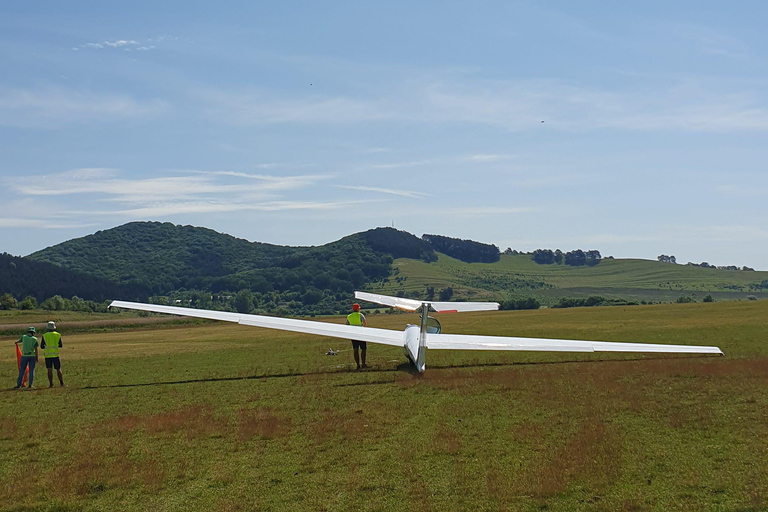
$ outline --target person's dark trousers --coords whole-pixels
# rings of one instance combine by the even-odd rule
[[[17,387],[21,387],[22,382],[25,371],[28,365],[29,368],[28,385],[31,389],[33,383],[36,360],[35,356],[23,356],[20,358],[19,371],[17,382]]]

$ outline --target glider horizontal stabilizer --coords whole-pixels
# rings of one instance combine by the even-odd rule
[[[356,291],[355,298],[366,301],[406,310],[411,311],[415,311],[422,307],[423,304],[427,304],[434,310],[441,313],[454,312],[486,311],[499,310],[499,304],[495,302],[453,302],[423,301],[417,300]]]

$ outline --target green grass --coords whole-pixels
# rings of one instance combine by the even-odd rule
[[[408,373],[400,349],[369,345],[371,371],[354,373],[347,341],[214,323],[188,326],[164,325],[139,330],[73,334],[61,323],[65,344],[62,354],[66,388],[0,392],[0,509],[9,510],[640,510],[766,510],[768,503],[768,301],[440,315],[445,332],[719,345],[726,357],[429,351],[424,375]],[[15,377],[11,338],[0,357],[0,376],[10,389]],[[369,326],[400,328],[416,315],[369,315]],[[35,379],[38,387],[47,385],[44,368]],[[329,346],[341,350],[338,357],[324,356]]]
[[[636,300],[672,302],[681,295],[696,294],[700,301],[708,292],[717,300],[744,300],[749,295],[768,299],[768,292],[751,290],[749,284],[757,284],[768,278],[768,272],[750,271],[729,271],[663,263],[648,260],[626,259],[605,259],[593,267],[571,267],[563,265],[539,265],[532,261],[529,255],[502,255],[499,262],[491,264],[468,264],[441,254],[437,262],[425,263],[419,260],[399,259],[393,263],[397,273],[386,283],[374,285],[373,291],[394,295],[397,291],[415,291],[423,294],[426,287],[431,286],[438,290],[452,285],[457,296],[472,299],[503,299],[511,295],[538,296],[545,304],[553,302],[552,298],[567,296],[580,297],[599,294],[612,298],[618,297]]]

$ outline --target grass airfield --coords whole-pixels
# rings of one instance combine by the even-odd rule
[[[15,356],[10,335],[0,357],[0,375],[6,384],[0,394],[0,505],[3,510],[435,510],[768,510],[768,301],[736,302],[438,315],[445,332],[720,346],[726,357],[680,355],[503,353],[428,350],[426,374],[410,374],[400,349],[369,344],[369,371],[354,372],[350,344],[341,340],[218,323],[144,325],[139,328],[68,334],[66,322],[61,322],[63,371],[68,388],[49,389],[41,356],[33,392],[15,392]],[[369,315],[370,326],[400,329],[417,316]],[[42,312],[39,318],[2,317],[2,323],[42,323],[48,319]],[[339,356],[324,356],[329,347],[339,350]]]

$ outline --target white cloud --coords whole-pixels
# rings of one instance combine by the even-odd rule
[[[90,122],[100,122],[109,123],[122,121],[126,119],[136,119],[152,117],[161,114],[169,107],[163,100],[139,100],[126,95],[82,92],[53,87],[31,90],[0,88],[0,126],[6,126],[26,128],[54,128],[73,123]]]
[[[428,165],[436,163],[439,160],[433,159],[426,159],[422,160],[393,163],[379,164],[374,164],[367,166],[367,168],[374,169],[394,169]]]
[[[489,216],[507,214],[529,213],[538,211],[538,208],[526,207],[504,207],[482,206],[477,206],[475,207],[461,207],[445,211],[448,213],[463,216]]]
[[[311,185],[319,181],[330,179],[333,176],[325,175],[310,175],[288,176],[274,176],[234,171],[187,171],[193,174],[200,174],[210,176],[225,176],[249,179],[261,182],[259,186],[260,190],[286,190],[299,188]],[[262,164],[266,168],[275,167],[274,165]]]
[[[727,57],[739,60],[743,60],[751,58],[753,54],[752,50],[742,41],[731,35],[721,30],[706,26],[687,23],[666,23],[661,26],[666,32],[670,33],[678,39],[693,45],[701,52],[710,55]]]
[[[762,102],[760,93],[747,90],[724,92],[714,85],[689,81],[665,85],[660,88],[622,92],[609,92],[596,88],[580,87],[546,80],[472,82],[468,84],[438,81],[409,82],[408,87],[392,86],[390,92],[372,98],[352,98],[341,96],[313,96],[291,99],[277,97],[264,91],[238,93],[210,92],[201,95],[207,104],[206,113],[221,122],[238,125],[254,125],[278,123],[304,123],[343,124],[368,122],[447,123],[472,123],[498,126],[510,130],[561,130],[579,132],[601,129],[650,131],[724,132],[746,130],[768,130],[768,109]],[[492,158],[502,155],[476,155],[479,161],[485,156]]]
[[[352,123],[364,120],[376,120],[397,119],[397,114],[389,111],[385,105],[375,100],[359,100],[342,97],[323,97],[317,96],[304,99],[276,99],[263,94],[236,94],[213,92],[205,95],[209,103],[207,110],[209,115],[229,124],[240,125],[251,125],[298,122],[303,123]]]
[[[137,218],[166,218],[170,216],[182,214],[199,214],[228,213],[242,211],[254,211],[271,212],[300,210],[305,211],[315,211],[338,210],[362,204],[369,201],[269,201],[261,203],[221,202],[211,202],[189,201],[191,202],[167,203],[162,203],[129,209],[99,212],[104,215],[126,216]]]
[[[505,160],[511,158],[511,155],[488,154],[476,154],[468,156],[462,158],[463,161],[470,162],[493,162]]]
[[[747,242],[761,240],[768,240],[768,230],[756,226],[742,225],[710,225],[706,226],[674,226],[670,228],[671,239],[710,242]]]
[[[185,171],[184,175],[126,179],[121,177],[118,170],[101,168],[85,168],[67,171],[52,175],[19,177],[3,180],[8,189],[23,198],[49,197],[48,203],[67,196],[92,196],[85,200],[80,200],[78,204],[98,204],[101,209],[110,202],[123,204],[128,206],[112,209],[74,211],[66,207],[56,210],[59,217],[86,217],[90,215],[106,215],[129,216],[140,218],[167,217],[175,214],[214,213],[242,211],[331,210],[370,201],[299,200],[283,197],[282,193],[304,189],[311,190],[314,185],[329,177],[312,175],[300,176],[274,176],[226,171]]]
[[[428,196],[429,194],[422,192],[400,190],[365,186],[348,186],[338,185],[337,188],[360,191],[373,192],[413,198],[418,198]]]
[[[42,219],[20,218],[6,218],[0,218],[0,228],[25,228],[48,229],[73,229],[97,226],[97,224],[84,222],[63,222],[59,219]]]
[[[748,187],[737,185],[724,185],[716,188],[717,192],[737,197],[751,197],[768,195],[768,188],[756,187]]]
[[[117,40],[112,42],[106,41],[104,41],[104,45],[111,47],[120,47],[128,45],[139,45],[140,43],[136,41],[132,40]]]

